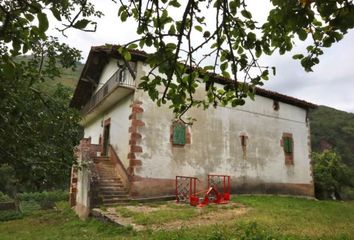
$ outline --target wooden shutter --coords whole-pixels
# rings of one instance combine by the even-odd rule
[[[284,148],[285,153],[291,153],[293,152],[292,143],[293,145],[292,140],[292,138],[288,137],[285,137],[284,140],[284,144],[283,142]]]
[[[175,126],[174,124],[173,135],[173,144],[180,145],[185,145],[186,143],[186,127],[184,125],[180,124],[176,124]]]

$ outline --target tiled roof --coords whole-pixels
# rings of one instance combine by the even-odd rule
[[[86,63],[80,78],[70,105],[71,107],[80,108],[88,101],[92,94],[94,89],[93,90],[92,82],[88,84],[87,79],[90,79],[98,83],[99,77],[105,63],[109,57],[121,57],[117,49],[121,46],[117,45],[106,45],[102,46],[93,46],[90,52]],[[256,94],[261,96],[307,109],[312,108],[316,108],[317,105],[289,96],[276,92],[257,87],[256,90]],[[145,61],[150,54],[140,50],[130,49],[129,51],[132,57],[132,61]],[[224,84],[228,84],[233,82],[233,80],[217,75],[210,73],[210,75],[213,79],[219,83]]]

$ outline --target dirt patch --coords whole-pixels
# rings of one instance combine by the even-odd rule
[[[165,206],[167,205],[155,206],[154,207],[142,205],[137,205],[139,206],[126,206],[127,209],[135,212],[144,213],[149,213],[160,210],[167,207]]]
[[[245,214],[249,210],[244,205],[236,203],[230,203],[226,205],[215,205],[217,209],[215,211],[211,211],[207,213],[203,213],[204,209],[202,208],[198,208],[198,211],[200,211],[200,215],[196,217],[192,218],[188,220],[178,220],[160,224],[152,225],[151,228],[155,230],[173,230],[188,227],[194,227],[198,226],[211,225],[219,223],[236,219],[237,217]]]
[[[107,217],[118,224],[126,226],[131,226],[138,231],[146,229],[161,230],[173,230],[183,228],[217,224],[222,222],[235,220],[238,217],[245,214],[249,209],[239,203],[231,203],[220,205],[212,205],[202,208],[197,208],[187,205],[178,204],[174,202],[167,202],[166,204],[162,204],[151,206],[142,204],[138,205],[130,205],[123,207],[132,212],[145,214],[148,215],[149,213],[156,212],[160,210],[171,210],[171,215],[175,211],[183,211],[190,208],[196,211],[196,216],[187,219],[176,219],[160,223],[146,225],[144,226],[135,223],[133,217],[122,216],[122,215],[117,208],[108,208],[104,211],[101,212]]]

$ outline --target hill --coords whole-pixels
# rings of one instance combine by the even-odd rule
[[[60,83],[61,84],[67,87],[69,87],[73,92],[77,84],[79,78],[84,66],[84,64],[80,62],[76,62],[76,68],[75,70],[68,68],[61,68],[61,77],[55,79],[50,81],[45,82],[40,85],[45,88],[50,89]],[[19,56],[15,59],[18,61],[24,61],[26,62],[33,56],[29,55],[22,55],[24,56]]]
[[[310,117],[312,141],[312,151],[320,152],[326,149],[332,149],[339,153],[342,158],[344,163],[348,165],[354,172],[354,114],[342,111],[325,106],[320,106],[316,109],[311,111],[309,117]]]

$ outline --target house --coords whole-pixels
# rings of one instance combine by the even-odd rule
[[[231,175],[231,191],[235,193],[263,193],[314,196],[314,190],[311,161],[310,126],[308,116],[308,109],[316,107],[313,104],[274,92],[257,88],[255,101],[247,99],[246,104],[235,108],[226,106],[206,109],[190,109],[187,115],[198,120],[192,125],[187,125],[175,119],[173,113],[165,106],[159,107],[149,98],[148,94],[136,88],[140,80],[150,69],[144,61],[148,55],[144,52],[131,49],[132,61],[125,64],[117,50],[117,46],[92,47],[71,102],[71,106],[80,110],[83,116],[84,138],[76,150],[79,161],[89,162],[89,168],[74,168],[72,176],[71,201],[82,213],[94,203],[112,204],[129,199],[154,198],[173,196],[175,192],[175,179],[177,175],[198,177],[200,189],[205,185],[207,173]],[[203,86],[197,93],[202,96],[206,93]],[[224,80],[220,78],[217,83],[222,85]]]

